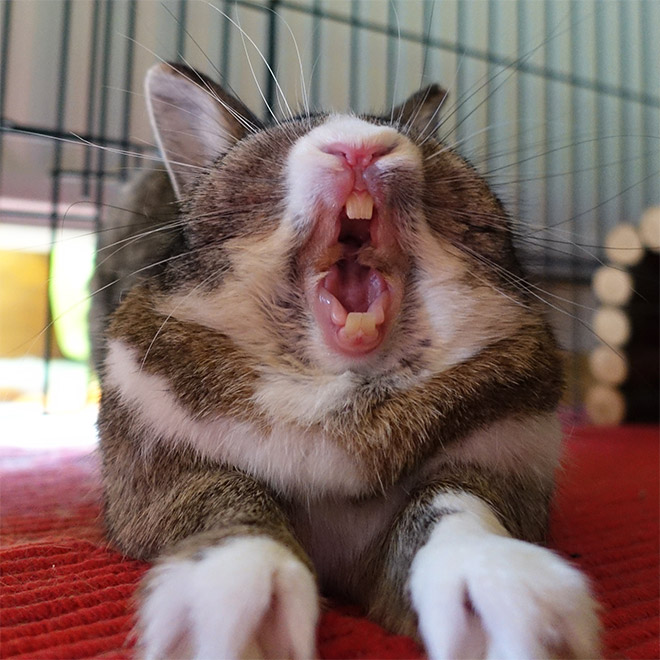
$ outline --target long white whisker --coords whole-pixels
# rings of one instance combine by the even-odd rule
[[[255,133],[259,130],[255,125],[219,97],[217,93],[207,81],[199,75],[200,84],[187,78],[199,88],[209,94],[209,96],[219,104],[250,133]],[[236,143],[238,138],[222,127],[219,128]],[[182,57],[183,62],[192,70],[194,71],[193,67]]]
[[[592,307],[586,306],[552,293],[540,287],[533,284],[524,278],[515,275],[509,271],[478,252],[462,244],[454,244],[457,248],[469,254],[488,267],[500,273],[504,279],[517,288],[526,292],[543,303],[558,311],[568,314],[565,310],[553,305],[541,295],[535,292],[535,290],[540,292],[550,297],[572,305],[576,307],[585,309],[589,311],[595,311]],[[500,289],[495,289],[500,293]]]
[[[227,85],[220,71],[213,61],[208,56],[205,51],[194,37],[190,33],[186,28],[185,33],[209,64],[222,83],[222,85],[230,90],[236,96],[231,87]],[[220,99],[217,96],[213,90],[209,90],[215,100],[222,104],[225,109],[250,132],[254,133],[258,131],[258,127],[253,124],[239,113],[237,113]],[[178,24],[179,20],[169,8],[165,6],[165,9]],[[181,56],[184,61],[187,60]]]
[[[16,347],[17,350],[25,346],[28,352],[40,338],[54,326],[56,322],[81,305],[86,303],[90,298],[113,286],[122,280],[124,277],[118,277],[86,295],[84,298],[77,300],[55,317],[50,320],[38,334],[31,338],[31,343],[27,343],[30,339],[26,340],[21,346]],[[184,256],[188,256],[189,253],[172,256],[157,262],[151,263],[146,266],[131,272],[130,275],[135,275],[147,270]]]
[[[249,41],[256,50],[271,76],[291,118],[294,116],[277,78],[268,61],[254,41],[240,25],[218,7],[209,2],[208,5],[227,19],[239,30],[244,49],[248,62],[251,71],[256,84],[259,88],[259,93],[267,106],[271,115],[277,122],[277,118],[264,96],[259,84],[250,59],[247,50],[245,39]]]
[[[208,86],[203,87],[196,81],[187,78],[190,82],[198,87],[202,91],[210,94],[213,99],[223,106],[224,109],[228,112],[251,133],[257,132],[258,128],[218,97],[212,89],[211,90],[207,89]],[[154,51],[135,39],[126,35],[122,35],[126,39],[131,41],[150,54],[161,63],[171,66],[171,63],[166,60]]]
[[[652,178],[660,176],[660,170],[656,170],[646,176],[614,194],[585,211],[576,214],[571,217],[548,226],[547,229],[553,229],[567,223],[572,222],[588,213],[590,213],[614,200],[625,193],[641,185],[646,181]]]
[[[297,40],[293,31],[288,22],[272,8],[269,8],[270,11],[276,14],[279,19],[287,29],[291,37],[295,50],[300,72],[301,90],[303,100],[303,104],[307,117],[310,118],[310,112],[309,99],[305,79],[302,59]]]
[[[390,122],[393,123],[393,114],[396,103],[398,82],[398,74],[401,58],[401,26],[399,16],[395,5],[394,0],[390,0],[389,5],[393,12],[396,20],[397,30],[397,56],[395,70],[394,81],[392,93],[391,106]]]
[[[167,315],[152,339],[141,362],[140,371],[141,373],[144,368],[151,349],[167,323],[174,315],[176,311],[185,301],[186,297],[183,298],[176,304],[169,314]],[[210,280],[217,276],[217,272],[214,271],[198,283],[188,294],[189,295],[201,288]]]
[[[547,156],[547,155],[576,147],[609,139],[616,139],[624,137],[631,137],[630,135],[611,135],[586,138],[582,140],[572,141],[567,141],[567,143],[541,152],[538,152],[524,158],[511,162],[489,171],[490,174],[511,168],[523,163]],[[660,138],[656,135],[634,135],[633,137],[640,137],[646,139],[652,139],[659,140]],[[501,157],[507,153],[518,153],[518,149],[513,149],[507,152],[500,152],[492,157]],[[547,140],[542,140],[537,144],[546,144]],[[534,147],[533,143],[530,148]],[[490,160],[490,156],[489,158],[485,160]]]
[[[72,132],[72,134],[83,144],[108,151],[112,153],[121,154],[136,155],[131,152],[124,150],[103,147],[81,137]],[[180,161],[174,161],[170,160],[171,164],[201,171],[208,171],[209,167],[200,166]],[[162,159],[158,156],[150,156],[152,157],[143,156],[147,160],[162,163]],[[138,157],[143,157],[138,155],[137,155]]]
[[[428,63],[428,59],[431,31],[432,29],[436,3],[424,3],[422,18],[427,27],[424,37],[424,56],[420,78],[420,88],[424,86]],[[429,17],[427,14],[427,6],[431,8]]]
[[[466,103],[503,73],[508,74],[494,89],[490,91],[487,98],[475,105],[466,116],[461,119],[461,125],[472,115],[496,92],[512,77],[516,75],[521,64],[528,60],[541,48],[551,41],[570,29],[570,23],[567,27],[560,31],[559,24],[554,32],[532,49],[523,54],[507,67],[501,69],[492,76],[486,74],[476,81],[472,87],[466,91],[467,97],[464,93],[464,98],[458,99],[453,111],[443,118],[443,119],[437,126],[435,130],[439,130],[452,116],[456,114],[459,108]]]
[[[421,141],[419,142],[420,146],[433,136],[437,129],[437,125],[435,121],[436,116],[440,113],[448,99],[451,92],[456,88],[457,84],[458,76],[463,65],[467,58],[465,54],[461,54],[454,76],[447,90],[447,93],[438,106],[434,111],[424,127],[420,132]]]
[[[119,155],[127,155],[136,158],[161,163],[162,159],[156,155],[151,155],[96,143],[73,132],[70,133],[75,139],[52,135],[47,134],[20,128],[15,128],[10,126],[6,126],[2,129],[8,133],[14,133],[42,138],[47,138],[50,140],[78,146],[88,146],[111,153]],[[148,145],[150,149],[155,150],[154,145]]]
[[[473,133],[461,139],[456,141],[450,145],[444,145],[428,156],[423,160],[428,161],[446,152],[457,149],[460,145],[470,141],[477,136],[485,133],[500,125],[499,123],[496,125],[488,126]]]

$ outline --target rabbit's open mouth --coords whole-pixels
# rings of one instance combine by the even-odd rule
[[[368,192],[353,191],[349,196],[325,240],[321,258],[315,270],[320,273],[311,300],[313,312],[327,342],[331,348],[345,355],[357,357],[371,353],[383,343],[400,306],[402,287],[402,256],[391,227],[391,223]]]

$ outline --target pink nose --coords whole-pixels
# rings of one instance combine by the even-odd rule
[[[379,158],[391,152],[393,147],[378,145],[352,145],[341,143],[332,143],[322,149],[326,153],[334,155],[343,160],[354,173],[355,178],[354,187],[357,190],[365,190],[367,186],[364,180],[364,171],[375,161]]]
[[[351,145],[340,143],[334,143],[322,148],[325,152],[342,158],[353,168],[358,167],[364,169],[375,160],[385,155],[391,151],[393,147],[385,147],[382,145]]]

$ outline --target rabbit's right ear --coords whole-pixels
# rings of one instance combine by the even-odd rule
[[[243,104],[201,73],[179,64],[163,63],[154,66],[146,73],[145,88],[149,115],[158,145],[168,170],[177,198],[181,197],[199,172],[213,164],[216,159],[226,153],[238,140],[262,127],[261,123]]]
[[[394,108],[392,115],[402,126],[415,129],[423,133],[427,132],[434,133],[440,121],[439,114],[448,97],[448,92],[437,84],[431,84],[410,96],[405,102]]]

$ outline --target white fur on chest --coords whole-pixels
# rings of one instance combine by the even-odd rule
[[[340,447],[321,434],[302,431],[293,432],[287,427],[274,425],[269,433],[263,434],[252,424],[223,417],[202,421],[193,419],[190,413],[180,404],[165,378],[144,372],[133,350],[121,341],[110,341],[106,366],[106,385],[119,391],[123,401],[136,410],[147,435],[165,440],[173,445],[181,443],[191,446],[206,458],[238,468],[258,478],[277,491],[305,498],[327,494],[354,496],[364,491],[364,485],[356,465]]]
[[[365,493],[366,485],[354,458],[350,456],[331,438],[284,423],[274,425],[268,433],[261,432],[255,425],[224,417],[197,421],[177,399],[165,378],[144,372],[133,350],[121,341],[114,340],[110,342],[106,366],[106,385],[119,391],[123,400],[136,411],[148,437],[160,438],[174,445],[181,443],[190,446],[209,459],[238,468],[254,476],[279,492],[307,501],[329,496],[351,497]],[[412,486],[440,472],[447,463],[466,463],[483,466],[500,473],[532,472],[543,479],[551,479],[559,458],[561,432],[555,414],[502,419],[438,451],[406,479],[406,484]],[[278,412],[281,419],[289,422],[301,419],[300,409],[305,410],[304,421],[310,424],[351,395],[353,380],[347,375],[321,383],[309,383],[307,397],[302,396],[301,384],[287,389],[285,380],[265,380],[257,390],[254,403],[272,413]]]

